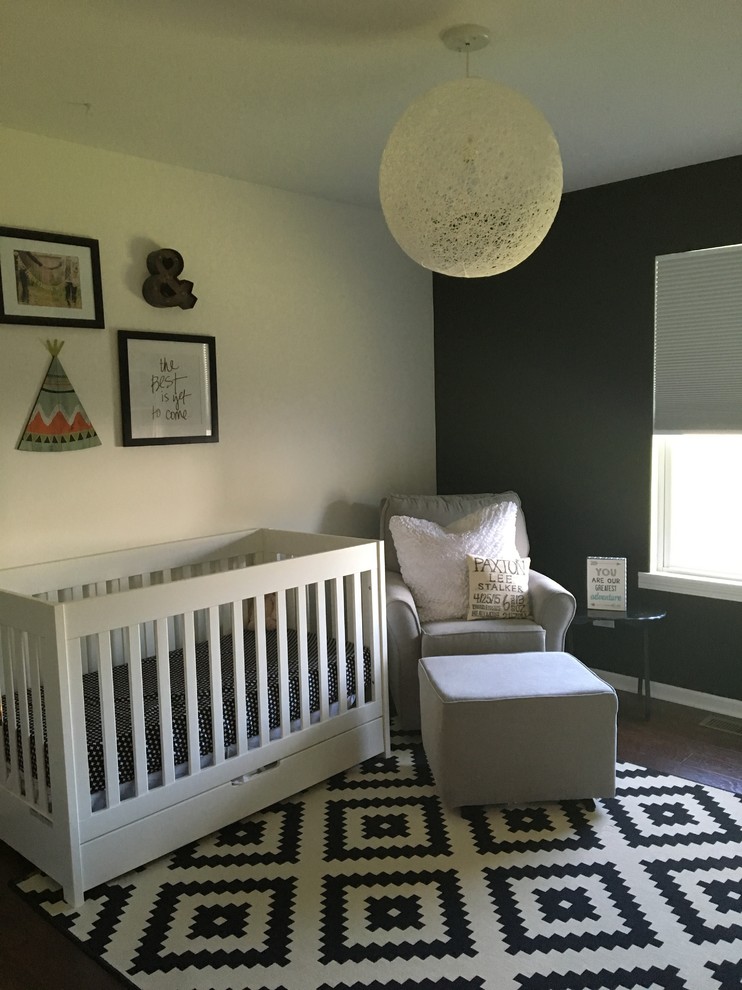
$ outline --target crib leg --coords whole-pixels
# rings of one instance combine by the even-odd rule
[[[64,900],[70,907],[77,908],[81,908],[84,904],[84,890],[73,883],[63,886],[62,891]]]
[[[85,892],[82,880],[82,871],[73,867],[71,874],[67,882],[61,881],[63,898],[68,905],[74,908],[79,908],[83,906],[85,899]]]

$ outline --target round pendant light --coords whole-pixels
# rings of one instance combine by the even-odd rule
[[[506,86],[483,79],[469,77],[437,86],[414,101],[393,128],[381,160],[379,184],[382,209],[390,231],[404,252],[425,268],[451,276],[480,277],[506,272],[526,259],[542,241],[554,220],[562,194],[563,176],[558,143],[546,118],[524,96]],[[460,51],[468,51],[487,43],[486,30],[468,24],[445,32],[444,43]]]

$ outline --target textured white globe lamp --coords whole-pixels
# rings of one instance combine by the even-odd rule
[[[451,276],[480,277],[506,272],[526,259],[542,241],[556,216],[562,192],[563,176],[558,143],[546,118],[526,98],[508,87],[481,78],[467,78],[442,84],[425,93],[410,106],[393,128],[382,156],[379,183],[381,204],[388,228],[403,251],[425,268]],[[466,38],[472,39],[476,26],[467,25],[447,31],[444,40],[448,47],[469,51]]]

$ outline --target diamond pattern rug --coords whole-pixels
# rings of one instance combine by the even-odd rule
[[[539,806],[442,808],[418,736],[396,734],[392,758],[377,758],[88,893],[83,909],[67,908],[56,884],[38,872],[16,886],[25,899],[130,987],[164,990],[628,990],[739,990],[742,986],[742,799],[736,795],[629,765],[620,766],[617,798],[599,801],[592,812],[577,802]]]

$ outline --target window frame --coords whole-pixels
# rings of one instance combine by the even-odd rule
[[[671,536],[672,435],[701,432],[715,436],[729,432],[742,433],[742,405],[739,378],[730,377],[728,370],[742,365],[742,339],[739,333],[739,305],[742,300],[739,277],[742,260],[742,244],[738,243],[657,256],[655,262],[654,379],[653,389],[654,411],[652,450],[649,571],[638,573],[639,588],[742,602],[742,579],[671,567],[668,562]]]
[[[715,577],[672,568],[666,564],[669,533],[669,518],[670,508],[668,489],[671,483],[671,452],[668,435],[654,434],[652,448],[652,474],[650,524],[650,570],[638,573],[638,588],[732,601],[742,601],[742,580]]]

